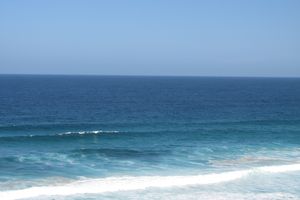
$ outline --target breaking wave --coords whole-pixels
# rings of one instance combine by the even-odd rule
[[[75,132],[77,131],[73,132],[72,131],[70,132],[66,132],[58,134],[59,135],[79,135],[92,134],[96,134],[111,133],[119,133],[119,131],[113,131],[115,130],[111,131],[95,130],[93,131],[79,131]]]
[[[57,186],[58,185],[33,187],[19,190],[4,191],[0,192],[0,200],[14,200],[28,198],[32,198],[40,196],[64,196],[84,194],[98,194],[108,192],[113,192],[135,190],[141,190],[154,187],[158,188],[175,187],[179,187],[193,185],[205,185],[233,181],[250,175],[254,173],[280,173],[296,171],[300,171],[300,164],[290,164],[292,165],[269,166],[259,167],[251,169],[209,174],[188,176],[158,176],[120,177],[112,177],[97,179],[88,179],[76,181]]]
[[[20,135],[4,136],[0,136],[0,139],[4,140],[9,139],[7,140],[22,138],[38,138],[42,137],[43,138],[48,137],[52,137],[69,136],[77,136],[90,135],[107,134],[111,134],[120,133],[120,131],[114,130],[94,130],[90,131],[72,131],[55,134],[47,134],[41,135],[43,134],[35,135],[31,134],[27,135]]]

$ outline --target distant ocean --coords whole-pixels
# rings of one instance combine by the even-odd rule
[[[244,78],[166,77],[92,76],[0,75],[0,200],[32,199],[37,200],[84,200],[112,199],[117,200],[132,199],[139,200],[180,199],[184,200],[203,199],[207,200],[258,199],[265,200],[278,199],[300,199],[300,78]]]

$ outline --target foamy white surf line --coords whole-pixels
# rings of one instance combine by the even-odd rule
[[[252,173],[266,172],[269,173],[279,173],[296,171],[300,171],[300,164],[290,164],[292,165],[270,166],[260,167],[247,170],[243,170],[228,172],[203,175],[187,176],[151,176],[129,177],[114,177],[98,179],[90,179],[79,181],[59,186],[52,186],[34,187],[20,190],[6,191],[0,192],[0,200],[15,200],[19,199],[32,198],[40,196],[63,196],[83,194],[98,194],[108,192],[112,192],[145,189],[151,187],[165,188],[166,187],[176,187],[192,185],[204,185],[232,181],[247,176]]]
[[[66,132],[58,134],[59,135],[75,135],[79,134],[77,135],[91,134],[95,134],[110,133],[119,133],[119,131],[109,131],[99,130],[96,130],[92,131],[77,131],[71,132],[73,131],[67,132]]]

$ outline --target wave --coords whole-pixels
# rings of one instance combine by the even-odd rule
[[[147,132],[176,131],[182,131],[178,130],[178,126],[181,127],[189,127],[193,127],[189,130],[197,130],[204,125],[208,126],[223,125],[229,125],[227,126],[236,125],[251,125],[255,124],[266,125],[299,125],[300,119],[263,119],[257,120],[213,120],[203,121],[205,120],[197,121],[189,121],[191,122],[180,121],[172,122],[168,121],[160,123],[156,122],[155,125],[156,127],[158,125],[164,127],[160,130],[154,129],[156,130],[148,130],[153,126],[146,126]],[[101,127],[131,127],[131,132],[133,127],[139,128],[146,124],[139,122],[123,122],[115,123],[117,122],[109,123],[107,122],[103,123],[99,122],[83,123],[77,123],[49,123],[27,124],[6,124],[0,125],[0,131],[7,131],[11,132],[20,131],[52,131],[60,129],[60,130],[73,129],[85,129]],[[137,132],[144,131],[136,129]],[[170,127],[176,127],[175,129]]]
[[[84,194],[99,194],[109,192],[113,192],[135,190],[141,190],[154,187],[160,188],[175,187],[179,187],[193,185],[206,185],[232,181],[248,176],[254,173],[278,173],[300,171],[300,164],[290,164],[292,165],[269,166],[259,167],[251,169],[209,174],[189,176],[147,176],[131,177],[127,176],[121,177],[112,177],[97,179],[89,179],[76,181],[62,185],[33,187],[19,190],[4,191],[0,192],[0,200],[14,200],[28,198],[32,198],[40,196],[66,196]]]
[[[119,131],[114,131],[116,130],[111,131],[95,130],[93,131],[83,131],[71,132],[73,131],[69,132],[66,132],[58,134],[56,135],[83,135],[88,134],[92,135],[95,134],[110,133],[119,133]]]
[[[0,136],[0,140],[3,139],[9,139],[7,140],[22,138],[41,138],[50,137],[75,136],[91,135],[106,134],[120,133],[120,131],[114,130],[93,130],[91,131],[73,131],[65,132],[57,134],[47,134],[41,135],[43,134],[37,135],[32,135],[34,134],[26,135],[20,135],[4,136]]]
[[[22,131],[26,130],[27,131],[46,130],[51,130],[61,128],[72,128],[76,127],[81,128],[95,126],[93,125],[103,126],[103,124],[92,124],[94,123],[87,124],[89,123],[84,124],[76,123],[77,124],[69,123],[45,123],[43,124],[16,124],[4,125],[0,125],[0,130],[3,131]]]
[[[152,162],[157,159],[158,159],[162,156],[170,153],[170,151],[168,150],[154,150],[156,149],[142,150],[131,149],[121,148],[83,148],[81,149],[77,149],[72,151],[70,155],[70,157],[74,158],[90,156],[96,157],[115,158],[119,160],[136,159],[141,159],[145,162]]]

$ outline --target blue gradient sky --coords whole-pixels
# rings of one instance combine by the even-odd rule
[[[2,0],[0,4],[0,73],[59,74],[96,74],[119,75],[188,75],[211,76],[300,76],[300,0],[293,0],[200,0],[147,0],[109,0],[105,1],[81,0],[51,0],[47,1],[33,0]]]

